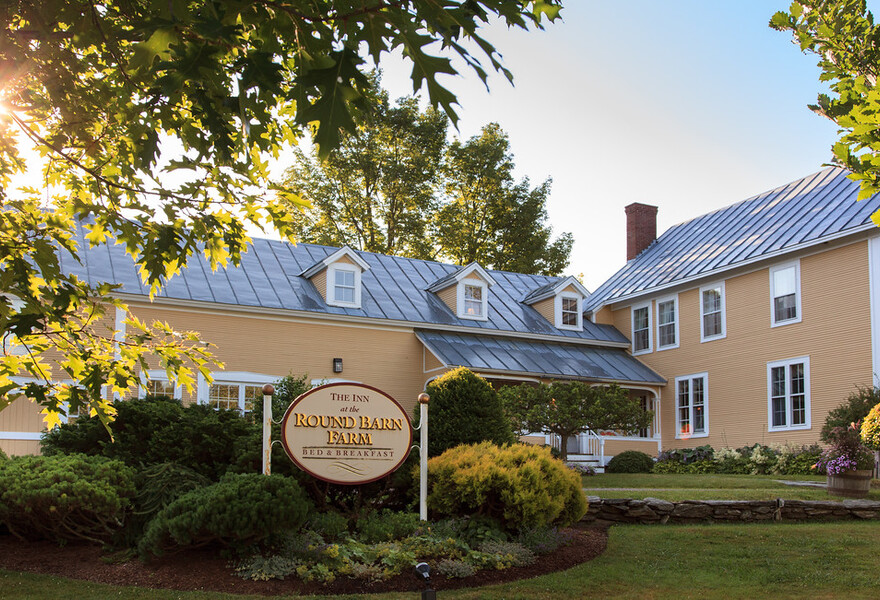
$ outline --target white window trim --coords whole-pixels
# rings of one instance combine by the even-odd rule
[[[489,288],[488,283],[480,279],[470,278],[466,278],[458,282],[457,289],[457,317],[465,319],[483,321],[488,321],[488,300]],[[482,288],[482,314],[478,316],[465,314],[465,286],[472,286]]]
[[[655,319],[657,331],[657,351],[661,351],[678,348],[680,344],[679,321],[680,323],[679,301],[677,293],[676,295],[660,298],[655,301]],[[671,300],[674,304],[674,312],[675,316],[674,327],[675,343],[662,346],[660,344],[660,307],[661,303],[671,302]]]
[[[631,306],[631,335],[632,339],[631,343],[632,349],[632,355],[636,356],[652,352],[653,344],[653,329],[651,303],[645,303]],[[648,321],[647,325],[648,337],[648,343],[646,349],[636,350],[635,347],[635,312],[641,309],[647,309]]]
[[[699,299],[700,325],[701,343],[722,339],[726,337],[726,296],[725,281],[713,284],[699,287]],[[721,333],[716,335],[708,336],[705,333],[703,293],[710,290],[720,289],[720,311]]]
[[[141,383],[139,387],[138,397],[142,399],[145,398],[147,392],[146,387],[148,380],[153,380],[157,381],[170,382],[170,381],[165,370],[158,369],[154,370],[149,370],[145,372],[142,371],[139,375]],[[182,400],[182,385],[175,385],[173,398],[177,400]]]
[[[555,296],[554,303],[555,324],[556,328],[566,330],[583,331],[583,312],[582,307],[583,297],[579,294],[572,292],[563,292]],[[572,299],[576,299],[578,308],[577,313],[577,325],[567,325],[563,323],[563,313],[562,309],[563,303],[563,298]]]
[[[283,378],[283,376],[265,374],[250,372],[228,371],[212,373],[212,380],[209,384],[207,380],[201,373],[198,374],[197,401],[200,404],[208,404],[210,385],[214,384],[231,385],[258,385],[273,384]],[[239,410],[244,412],[244,398],[240,388],[239,397]]]
[[[708,372],[703,372],[677,377],[675,378],[674,399],[675,421],[675,439],[682,439],[704,438],[709,436],[709,414],[708,405],[709,401],[708,380]],[[686,380],[691,381],[699,378],[703,378],[703,401],[704,431],[699,433],[695,433],[681,434],[678,394],[678,385],[680,381]],[[694,412],[693,401],[693,387],[691,383],[689,387],[689,408],[691,419],[691,428],[693,431],[693,416]]]
[[[361,301],[362,297],[361,290],[361,270],[357,265],[346,263],[334,263],[327,268],[326,285],[326,299],[328,305],[349,308],[361,308]],[[354,273],[354,302],[348,302],[337,300],[335,296],[335,280],[337,271],[346,271]]]
[[[794,261],[770,267],[769,272],[770,305],[771,327],[776,327],[802,322],[801,282],[800,263],[799,259]],[[792,319],[777,321],[775,317],[775,300],[776,296],[775,291],[774,276],[775,272],[792,267],[795,269],[795,297],[796,317]]]
[[[809,355],[771,362],[767,363],[767,400],[768,432],[773,432],[811,429],[811,396],[810,359]],[[803,362],[804,368],[805,423],[801,425],[791,425],[792,419],[792,413],[790,375],[789,366]],[[786,367],[786,411],[787,425],[774,427],[773,422],[772,389],[772,368]]]

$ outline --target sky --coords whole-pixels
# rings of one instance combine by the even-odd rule
[[[707,1],[703,0],[567,0],[561,21],[546,26],[546,30],[524,32],[495,25],[484,33],[503,55],[504,63],[514,74],[514,87],[500,76],[491,77],[489,93],[471,71],[445,81],[460,100],[458,137],[469,138],[488,122],[497,122],[509,135],[519,178],[528,177],[534,185],[552,177],[552,191],[548,203],[549,221],[555,232],[571,231],[575,241],[567,274],[580,275],[591,292],[626,263],[624,206],[637,201],[658,206],[658,235],[671,226],[814,173],[829,162],[838,127],[807,109],[822,88],[815,56],[802,54],[789,35],[767,27],[773,12],[789,8],[788,0]],[[384,87],[396,98],[413,92],[408,67],[393,59],[382,63]]]

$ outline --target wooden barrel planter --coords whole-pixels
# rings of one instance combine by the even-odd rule
[[[832,495],[854,498],[863,498],[867,496],[870,490],[870,485],[872,477],[872,470],[856,470],[834,475],[827,474],[827,489],[829,494]]]

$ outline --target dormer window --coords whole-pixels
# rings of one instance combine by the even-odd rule
[[[486,312],[486,283],[473,280],[466,280],[461,286],[463,293],[463,301],[458,305],[462,307],[462,312],[459,316],[464,318],[479,319],[485,318]]]
[[[496,283],[493,278],[481,267],[476,263],[471,263],[437,280],[428,287],[427,291],[434,293],[453,311],[456,316],[463,319],[488,321],[489,288]]]
[[[345,246],[304,271],[300,275],[311,280],[328,305],[347,308],[361,308],[361,281],[362,273],[371,267],[353,250],[349,247]]]
[[[577,279],[572,276],[552,281],[530,292],[522,301],[530,305],[548,321],[554,325],[557,329],[579,331],[583,331],[583,316],[582,303],[589,293]]]

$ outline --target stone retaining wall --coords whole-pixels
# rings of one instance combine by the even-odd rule
[[[774,500],[768,501],[691,501],[671,502],[653,498],[639,499],[605,499],[595,496],[589,496],[589,510],[582,520],[586,522],[632,523],[647,524],[721,522],[792,521],[819,520],[880,519],[880,502],[865,500],[823,501]]]

